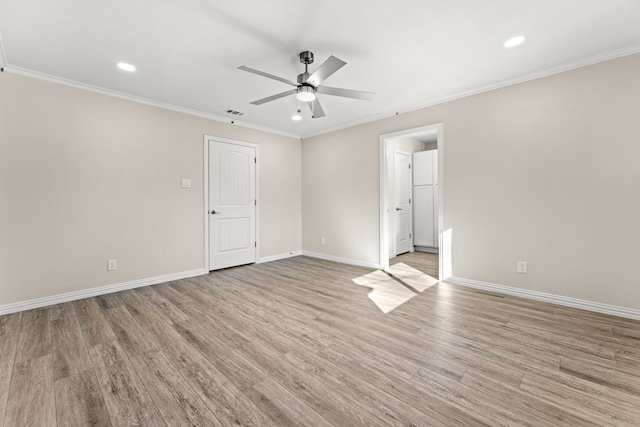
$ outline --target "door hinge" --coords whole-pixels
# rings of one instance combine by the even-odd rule
[[[411,197],[409,200],[409,204],[413,203],[412,202]]]
[[[412,234],[410,232],[409,236],[410,240],[412,238]]]
[[[254,158],[254,163],[257,164],[257,157]]]
[[[257,247],[257,242],[254,242],[254,247],[258,248]]]
[[[257,206],[257,199],[254,199],[254,205]]]
[[[410,165],[409,163],[408,168],[411,169],[411,164]]]

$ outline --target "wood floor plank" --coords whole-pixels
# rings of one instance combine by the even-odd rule
[[[561,360],[560,371],[600,384],[606,385],[607,387],[625,392],[640,398],[640,376],[631,374],[627,372],[621,372],[612,366],[604,366],[593,363],[583,363],[583,361],[563,357]]]
[[[7,404],[4,426],[57,426],[52,361],[52,356],[48,354],[37,358],[29,358],[14,365],[13,373],[9,393],[10,398]]]
[[[167,356],[177,369],[181,369],[198,361],[202,358],[201,354],[189,346],[189,345],[156,310],[154,305],[150,303],[143,297],[133,291],[127,291],[121,293],[120,297],[124,304],[127,310],[136,321],[141,328],[154,344],[156,348],[162,349],[163,353]]]
[[[439,426],[451,425],[427,414],[422,412],[385,390],[372,385],[365,381],[361,381],[347,371],[316,354],[303,351],[294,351],[286,355],[287,359],[299,366],[306,366],[306,370],[336,391],[349,396],[360,404],[366,407],[375,414],[378,419],[388,425],[416,425]]]
[[[383,425],[372,421],[371,416],[367,417],[368,421],[364,422],[363,415],[367,413],[367,409],[343,394],[332,388],[289,361],[277,353],[257,344],[252,344],[241,349],[248,357],[261,365],[272,378],[277,378],[279,383],[284,386],[295,395],[297,399],[303,402],[328,421],[335,425],[347,425],[351,426],[366,425]]]
[[[5,415],[9,391],[19,336],[22,313],[14,313],[6,315],[0,316],[0,425],[2,425]]]
[[[100,387],[113,426],[162,426],[166,424],[130,362],[124,351],[116,341],[97,344],[90,349],[91,357],[95,370],[97,381]]]
[[[266,375],[262,369],[246,359],[242,354],[238,354],[235,349],[231,347],[215,332],[208,328],[189,322],[174,324],[174,328],[195,348],[205,356],[207,361],[211,363],[224,375],[241,390],[244,391],[263,379]]]
[[[144,287],[136,288],[134,291],[144,297],[144,299],[154,306],[157,311],[164,319],[170,323],[174,323],[189,320],[189,316],[179,309],[179,304],[176,304],[171,300],[163,295],[158,291],[156,286],[150,286],[148,287]]]
[[[74,301],[73,303],[83,334],[84,339],[87,346],[92,346],[104,342],[115,340],[115,335],[110,326],[105,320],[103,313],[96,299],[89,298]]]
[[[630,426],[637,425],[640,419],[640,407],[631,408],[627,411],[620,411],[620,403],[591,394],[585,393],[568,386],[534,374],[528,373],[523,376],[522,383],[520,387],[525,392],[551,404],[569,408],[576,413],[582,414],[583,417],[592,420],[596,420],[602,425],[626,425]]]
[[[55,381],[56,407],[58,425],[63,426],[97,426],[106,427],[112,425],[103,400],[102,394],[93,370],[86,370]]]
[[[490,378],[470,368],[460,381],[460,386],[455,388],[462,398],[461,403],[472,410],[483,410],[476,407],[480,403],[495,417],[505,417],[509,424],[518,423],[526,424],[532,427],[565,425],[598,426],[597,422],[592,421],[589,417],[585,417],[536,398],[536,397],[522,392],[520,388],[506,387]],[[479,402],[474,397],[479,394],[483,396],[483,401]],[[432,386],[421,378],[421,383],[426,387]],[[518,405],[513,405],[514,399],[522,403]]]
[[[157,349],[138,356],[130,357],[131,362],[164,419],[168,425],[183,426],[189,425],[200,426],[219,426],[223,425],[214,415],[187,382],[175,369],[166,357]]]
[[[232,382],[210,362],[205,359],[198,362],[181,370],[182,375],[191,385],[196,392],[223,425],[229,427],[252,426],[277,426],[274,422],[268,417]]]
[[[4,360],[13,359],[15,356],[20,330],[21,321],[22,317],[22,313],[18,312],[19,313],[14,313],[0,316],[0,360]]]
[[[409,382],[417,372],[409,378],[402,377],[378,363],[378,353],[368,355],[333,345],[320,352],[318,356],[352,373],[373,385],[380,387],[403,401],[430,415],[436,415],[438,420],[453,425],[475,425],[480,421],[442,399],[425,396]]]
[[[59,313],[56,318],[51,320],[54,382],[55,381],[92,368],[88,352],[83,338],[81,329],[72,303],[64,303],[56,306]]]
[[[16,362],[39,358],[46,355],[51,354],[52,347],[51,342],[51,331],[49,322],[50,308],[40,308],[23,312],[22,315],[20,334],[15,358]]]
[[[156,344],[152,341],[148,335],[138,324],[124,306],[120,306],[110,309],[104,310],[105,323],[107,324],[114,335],[113,339],[117,339],[122,348],[131,356],[138,354],[144,354],[145,352],[157,349]]]
[[[249,396],[261,410],[270,416],[276,425],[281,426],[316,426],[320,427],[332,425],[309,407],[300,401],[290,392],[271,379],[267,378],[254,385],[254,386],[246,392]]]

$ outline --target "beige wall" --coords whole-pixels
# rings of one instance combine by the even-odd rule
[[[444,122],[444,229],[451,229],[453,240],[453,276],[640,310],[640,287],[635,263],[640,241],[640,95],[640,55],[636,54],[365,124],[304,140],[302,154],[303,209],[303,250],[368,263],[377,263],[379,246],[378,201],[378,135]],[[516,260],[529,261],[529,274],[516,273]],[[320,236],[327,236],[326,247],[319,244]]]
[[[204,267],[203,186],[203,138],[205,134],[257,143],[260,147],[260,257],[274,256],[301,250],[301,188],[300,179],[301,145],[299,140],[179,113],[5,72],[0,75],[0,305],[152,277],[200,269]],[[109,258],[118,259],[118,270],[107,272],[106,266]],[[181,178],[192,178],[192,189],[181,189]]]
[[[262,258],[302,250],[373,265],[379,261],[379,176],[378,141],[379,135],[444,122],[444,228],[453,230],[453,276],[636,309],[640,309],[640,286],[636,285],[635,256],[640,238],[640,120],[640,55],[633,55],[303,140],[302,147],[298,140],[196,117],[8,73],[0,73],[0,305],[203,268],[203,134],[255,142],[260,145],[260,237]],[[527,276],[515,273],[517,259],[530,262]],[[118,271],[106,272],[106,260],[118,258]],[[180,178],[192,178],[193,189],[180,189]]]

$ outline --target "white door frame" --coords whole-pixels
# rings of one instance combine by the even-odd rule
[[[439,280],[446,280],[451,274],[452,266],[450,242],[443,239],[444,225],[444,195],[445,191],[444,174],[444,126],[442,122],[437,124],[380,135],[379,142],[380,200],[379,224],[380,232],[379,264],[386,272],[389,268],[389,249],[388,220],[389,212],[387,188],[388,177],[387,168],[388,162],[387,153],[388,141],[402,137],[413,137],[431,134],[436,135],[438,152],[438,179],[439,183],[438,200],[438,231],[439,253]]]
[[[203,142],[204,148],[204,183],[203,187],[204,229],[204,267],[207,274],[210,270],[209,255],[210,250],[209,237],[209,218],[210,214],[209,199],[209,141],[214,141],[254,148],[256,155],[256,168],[255,172],[256,186],[256,215],[255,219],[256,241],[256,264],[259,259],[260,242],[259,235],[259,209],[260,205],[259,190],[259,145],[254,143],[207,135],[205,133]]]

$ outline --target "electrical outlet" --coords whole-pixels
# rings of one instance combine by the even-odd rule
[[[517,264],[517,272],[519,273],[526,274],[528,269],[528,262],[526,261],[518,261]]]
[[[116,270],[117,268],[117,259],[109,259],[108,262],[107,270],[109,271]]]
[[[323,236],[320,240],[321,245],[325,245],[326,244],[326,240]]]

